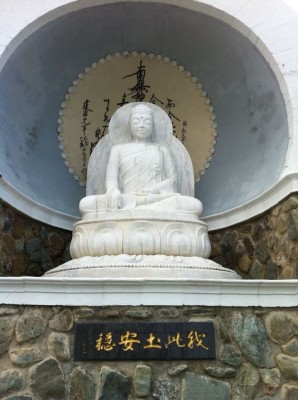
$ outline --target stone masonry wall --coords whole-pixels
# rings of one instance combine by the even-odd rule
[[[0,276],[20,276],[24,275],[33,276],[41,276],[47,271],[69,260],[70,260],[69,247],[71,239],[71,232],[52,227],[19,213],[10,206],[0,203]]]
[[[235,269],[243,278],[254,279],[298,279],[298,194],[294,194],[284,200],[263,215],[252,220],[217,232],[210,232],[210,237],[212,245],[212,252],[210,258],[225,267]]]
[[[7,400],[52,400],[56,399],[81,400],[181,400],[294,400],[298,398],[298,316],[297,309],[279,309],[198,307],[31,307],[1,306],[0,311],[0,398]],[[216,336],[216,360],[150,361],[73,362],[74,334],[74,324],[79,321],[113,322],[178,321],[214,321]]]
[[[293,194],[263,215],[247,222],[215,232],[210,233],[212,248],[211,259],[228,268],[235,269],[243,278],[252,279],[293,279],[298,277],[298,194]],[[71,233],[58,228],[54,228],[25,216],[19,213],[7,205],[0,203],[0,276],[19,276],[23,275],[40,276],[50,269],[70,260],[69,249]]]

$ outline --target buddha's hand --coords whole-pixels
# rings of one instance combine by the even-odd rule
[[[151,194],[158,194],[159,192],[159,190],[155,188],[157,187],[151,187],[153,188],[149,188],[145,190],[141,190],[136,193],[137,195],[141,195],[143,196]]]
[[[161,194],[170,193],[175,193],[175,187],[174,189],[175,181],[175,180],[171,178],[167,179],[164,180],[164,181],[157,183],[155,188],[156,192]]]
[[[108,208],[113,210],[118,209],[121,207],[121,192],[116,188],[110,188],[109,190],[108,188],[106,195],[107,195],[108,207]]]

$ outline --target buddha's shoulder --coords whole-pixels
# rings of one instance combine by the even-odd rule
[[[130,143],[125,143],[113,145],[111,149],[111,153],[121,153],[125,152],[129,150],[130,151],[134,149],[143,150],[141,149],[148,150],[150,149],[164,152],[168,152],[168,149],[164,146],[153,142],[147,143],[141,142],[143,143],[128,142]]]
[[[113,145],[111,149],[111,153],[116,153],[120,152],[123,147],[127,145],[125,144],[115,144],[117,145]]]
[[[155,143],[133,142],[127,142],[129,143],[124,143],[113,145],[111,150],[113,150],[117,151],[123,149],[140,148],[159,147],[161,147],[157,144]]]

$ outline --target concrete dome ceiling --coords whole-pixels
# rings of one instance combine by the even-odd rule
[[[125,50],[150,52],[171,58],[183,66],[200,80],[213,104],[218,124],[218,138],[215,153],[210,166],[201,180],[196,186],[196,193],[205,206],[205,216],[221,213],[241,205],[258,196],[276,183],[279,179],[284,162],[288,144],[288,131],[285,104],[276,79],[267,62],[254,46],[243,36],[224,22],[200,13],[165,4],[135,2],[103,5],[69,13],[42,27],[21,43],[8,60],[0,75],[0,132],[1,136],[0,159],[0,170],[4,178],[21,193],[45,207],[78,217],[78,202],[86,194],[65,167],[58,145],[56,131],[59,108],[67,90],[80,72],[99,58]]]

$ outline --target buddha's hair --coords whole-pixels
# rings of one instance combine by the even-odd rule
[[[144,104],[138,104],[138,105],[132,108],[131,113],[131,114],[138,113],[144,113],[149,114],[153,116],[153,112],[152,112],[151,108],[150,108]]]

